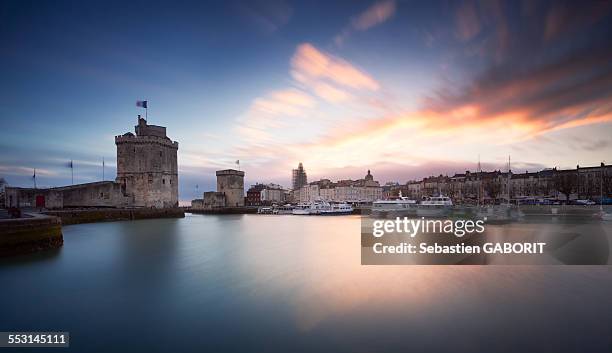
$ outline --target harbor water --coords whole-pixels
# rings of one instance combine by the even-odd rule
[[[188,215],[183,219],[164,219],[73,225],[63,227],[64,246],[57,251],[0,259],[0,331],[70,331],[70,351],[77,352],[255,352],[387,352],[406,351],[467,352],[482,350],[489,352],[612,352],[612,266],[362,266],[360,262],[360,216],[315,217],[256,215]],[[35,351],[24,348],[18,352]]]

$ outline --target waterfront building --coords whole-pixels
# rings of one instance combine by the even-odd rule
[[[378,181],[374,181],[373,177],[368,169],[367,175],[363,179],[355,180],[340,180],[334,183],[327,179],[322,179],[318,181],[310,183],[300,188],[299,195],[299,202],[311,202],[317,200],[321,200],[331,202],[368,203],[378,200],[382,198],[382,188]]]
[[[298,190],[302,187],[308,184],[307,179],[307,175],[305,170],[301,162],[300,162],[297,169],[293,169],[292,172],[292,189],[294,190]]]
[[[510,199],[514,200],[529,199],[550,199],[561,200],[588,199],[599,200],[601,194],[607,198],[612,197],[612,166],[603,164],[599,166],[585,167],[578,166],[574,169],[560,170],[555,168],[532,172],[517,173],[510,171],[471,172],[469,171],[451,176],[426,177],[419,181],[413,181],[406,183],[409,198],[418,199],[424,196],[432,196],[437,195],[439,191],[457,201],[476,202],[479,197],[482,202],[490,203]],[[388,195],[392,195],[395,191],[390,190]]]
[[[267,205],[277,203],[283,203],[287,201],[288,197],[288,191],[281,186],[277,184],[267,184],[261,191],[260,195],[262,204]]]
[[[262,190],[264,190],[265,186],[264,184],[258,184],[260,183],[253,185],[247,190],[246,203],[247,206],[258,206],[262,205],[262,201],[261,196]]]

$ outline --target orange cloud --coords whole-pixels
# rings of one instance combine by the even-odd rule
[[[299,45],[291,61],[292,73],[293,78],[300,82],[307,84],[321,80],[327,80],[342,86],[355,89],[364,89],[374,91],[378,90],[380,87],[379,83],[362,70],[358,69],[345,60],[320,51],[310,44],[307,43]]]

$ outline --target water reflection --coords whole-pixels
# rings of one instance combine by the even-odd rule
[[[247,215],[225,216],[188,215],[185,219],[88,224],[65,227],[65,247],[47,261],[16,259],[4,261],[0,266],[0,283],[4,283],[0,305],[0,330],[33,329],[61,329],[70,331],[74,341],[69,351],[105,352],[114,351],[149,352],[178,351],[269,351],[288,352],[311,351],[406,351],[471,352],[485,347],[492,352],[541,351],[608,352],[612,342],[612,270],[606,266],[360,266],[360,219],[356,217],[308,217]],[[111,338],[101,339],[96,332],[115,330]]]

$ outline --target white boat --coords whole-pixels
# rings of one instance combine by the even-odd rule
[[[308,204],[299,204],[293,208],[292,213],[294,215],[309,215],[310,213],[310,205]]]
[[[301,204],[297,206],[292,210],[292,214],[297,215],[334,215],[351,214],[353,211],[353,207],[345,203],[333,204],[323,201],[315,201],[308,204]]]
[[[450,213],[453,207],[452,200],[448,197],[440,195],[442,196],[424,197],[422,201],[416,206],[417,208],[416,212],[417,216],[422,217],[437,217],[444,216]]]
[[[294,208],[295,207],[289,204],[285,204],[287,205],[279,206],[275,206],[273,209],[272,213],[275,214],[281,215],[292,214],[292,212]]]
[[[271,207],[259,207],[257,211],[258,214],[272,214],[273,212],[273,208]]]
[[[320,211],[320,215],[343,215],[352,214],[353,212],[353,207],[350,205],[346,203],[339,203],[335,204],[329,204],[330,208],[325,208]]]
[[[398,199],[392,200],[380,200],[373,202],[372,209],[372,214],[375,216],[382,216],[390,214],[403,214],[401,215],[415,214],[417,202],[406,197],[402,196],[401,190]]]

